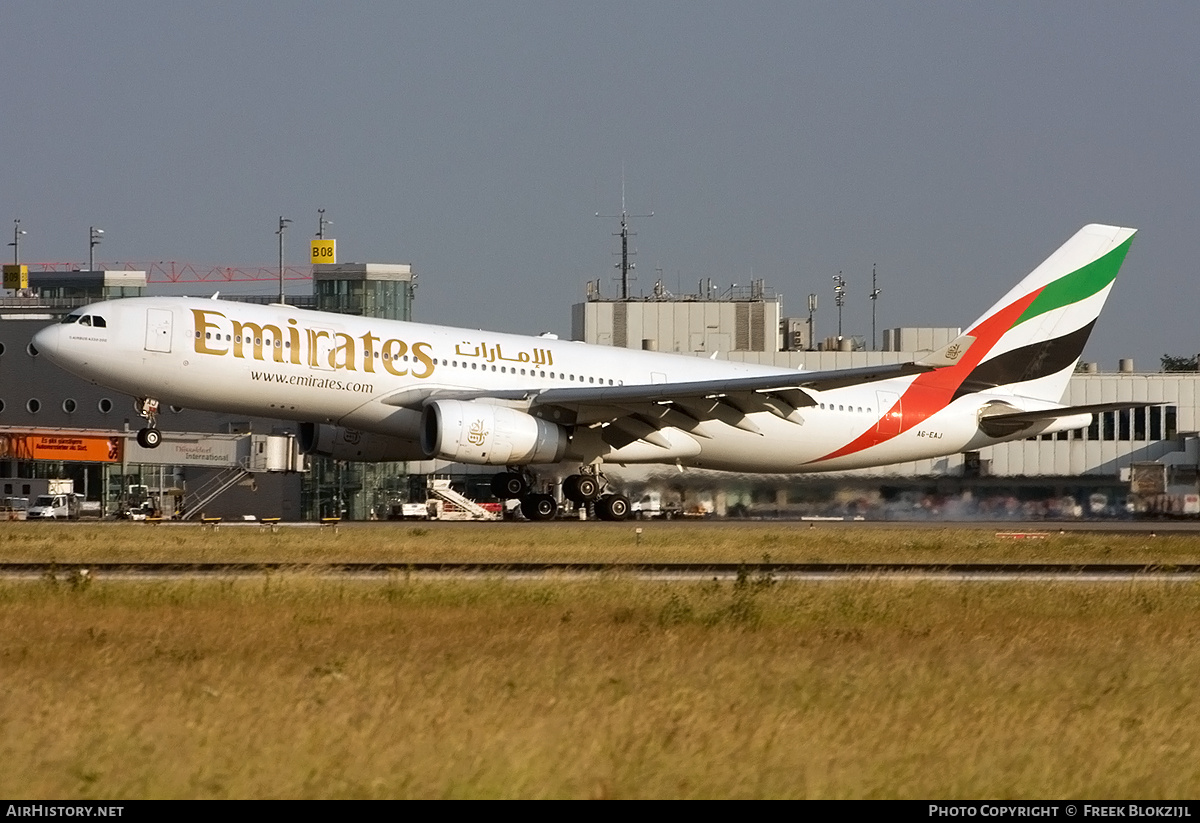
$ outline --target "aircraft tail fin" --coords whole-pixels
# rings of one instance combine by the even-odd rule
[[[980,358],[963,381],[956,394],[1001,388],[1019,395],[1055,402],[1061,399],[1094,324],[1103,307],[1137,230],[1091,223],[1080,230],[969,327],[965,334],[975,338],[974,355]]]

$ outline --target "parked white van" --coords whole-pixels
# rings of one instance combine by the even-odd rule
[[[37,496],[32,506],[27,509],[26,520],[49,519],[78,519],[80,510],[79,496],[74,494],[46,494]]]

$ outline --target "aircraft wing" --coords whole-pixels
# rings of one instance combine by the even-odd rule
[[[661,445],[658,430],[667,427],[680,429],[698,437],[708,438],[704,423],[716,421],[759,434],[761,429],[747,416],[755,412],[766,411],[797,424],[804,423],[799,410],[817,404],[808,390],[830,389],[930,371],[932,366],[905,363],[850,369],[786,373],[747,377],[685,382],[596,387],[555,388],[542,391],[530,398],[530,412],[558,420],[569,420],[578,425],[604,424],[602,438],[616,449],[640,439]]]
[[[613,402],[660,402],[710,396],[773,392],[804,389],[827,390],[890,378],[918,374],[935,368],[910,362],[906,363],[833,370],[807,371],[738,378],[672,383],[645,384],[588,388],[583,387],[545,389],[534,397],[534,405],[591,404]]]
[[[934,366],[910,362],[906,363],[819,371],[805,371],[738,378],[684,382],[544,389],[540,390],[520,389],[497,390],[417,388],[404,390],[388,396],[381,401],[390,406],[418,408],[429,401],[442,399],[528,401],[531,406],[577,406],[637,402],[653,403],[740,394],[767,394],[807,389],[826,390],[930,371]],[[810,400],[799,405],[813,405]]]
[[[683,382],[625,385],[503,390],[413,388],[391,395],[381,401],[390,406],[417,408],[440,399],[494,401],[527,408],[531,414],[574,425],[604,424],[604,439],[617,448],[640,439],[653,443],[661,439],[657,430],[667,427],[679,428],[699,437],[708,438],[703,424],[712,420],[757,433],[761,430],[747,415],[764,410],[797,424],[803,424],[799,409],[817,404],[808,390],[822,391],[921,373],[954,364],[975,339],[965,334],[943,348],[913,362],[831,370],[787,372],[755,376]]]
[[[387,405],[415,408],[440,399],[495,401],[527,408],[531,414],[574,425],[603,425],[602,437],[616,449],[638,440],[665,445],[658,430],[671,426],[705,439],[710,437],[703,424],[714,420],[758,434],[760,429],[747,415],[764,410],[798,425],[804,422],[798,410],[816,404],[808,390],[825,390],[930,371],[938,366],[926,363],[910,362],[848,369],[792,372],[746,377],[672,383],[516,390],[410,389],[383,399]]]

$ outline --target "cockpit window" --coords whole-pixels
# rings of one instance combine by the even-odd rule
[[[97,328],[106,328],[107,324],[104,318],[98,315],[85,315],[77,313],[65,315],[61,322],[63,324],[75,324]]]

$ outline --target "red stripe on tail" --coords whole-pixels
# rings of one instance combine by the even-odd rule
[[[954,365],[923,373],[914,379],[895,406],[883,412],[885,417],[900,407],[903,412],[900,430],[882,434],[877,424],[850,443],[811,462],[819,462],[853,454],[887,441],[911,429],[947,406],[963,382],[1017,320],[1043,289],[1038,289],[983,320],[969,332],[976,338],[963,359]]]

